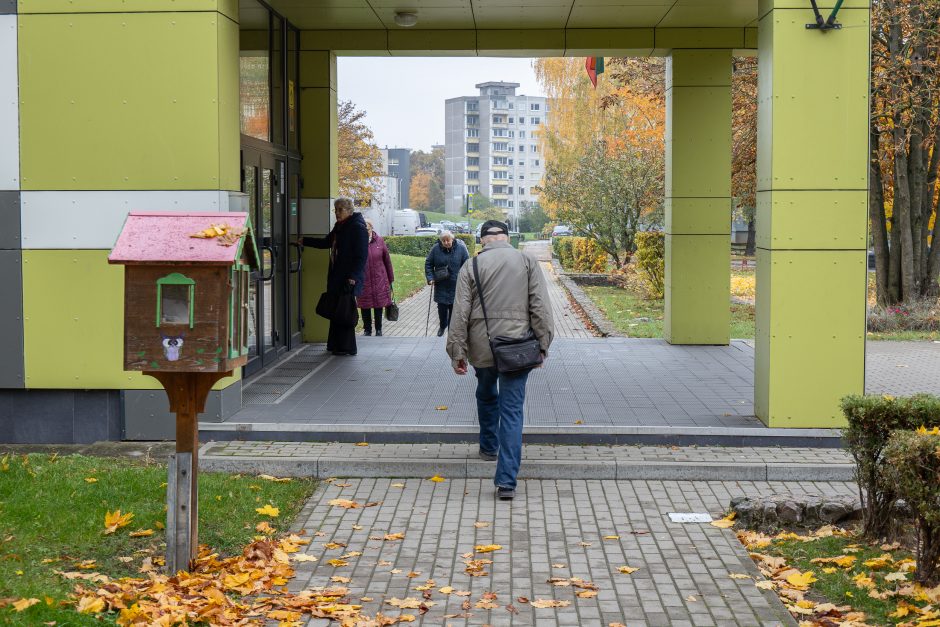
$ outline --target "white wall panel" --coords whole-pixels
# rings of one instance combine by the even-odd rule
[[[129,211],[173,211],[184,212],[229,211],[229,191],[26,191],[21,193],[22,249],[112,249]]]
[[[300,225],[301,233],[309,235],[325,235],[331,230],[334,222],[333,208],[332,199],[321,199],[301,198],[301,218]]]
[[[20,186],[19,177],[19,139],[17,47],[17,15],[0,15],[0,190],[18,190]]]

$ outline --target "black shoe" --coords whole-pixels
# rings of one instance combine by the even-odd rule
[[[375,335],[377,337],[382,337],[383,335],[383,333],[381,329],[377,329]]]
[[[446,330],[445,327],[440,327],[437,334],[438,337],[442,337],[444,334]]]
[[[497,492],[497,497],[501,500],[512,500],[515,495],[515,490],[510,488],[498,487]]]
[[[357,355],[357,352],[353,351],[354,352],[346,351],[334,351],[331,353],[335,356],[353,356]]]
[[[369,329],[365,330],[364,331],[364,336],[370,336],[372,335],[372,331]],[[377,332],[377,335],[381,335],[381,332]]]
[[[497,453],[487,453],[481,449],[478,453],[481,460],[488,461],[497,461],[498,457]]]

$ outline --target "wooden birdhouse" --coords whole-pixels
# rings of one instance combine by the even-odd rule
[[[128,216],[108,261],[125,266],[124,367],[127,371],[224,373],[246,364],[248,354],[249,273],[259,262],[248,214],[241,212],[220,213],[132,212]]]

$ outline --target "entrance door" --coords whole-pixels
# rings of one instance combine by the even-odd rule
[[[248,197],[250,213],[255,230],[261,268],[252,274],[249,305],[249,362],[244,369],[246,376],[273,363],[288,347],[287,311],[288,249],[286,215],[286,165],[284,160],[260,151],[244,149],[242,153],[243,163],[243,190]]]

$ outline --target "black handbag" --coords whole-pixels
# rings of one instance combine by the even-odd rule
[[[392,291],[391,296],[391,304],[385,307],[385,316],[386,320],[393,322],[398,321],[399,317],[399,307],[395,301],[394,294]]]
[[[434,282],[440,282],[448,280],[450,277],[450,272],[449,267],[445,265],[446,266],[435,266],[432,271],[432,275]]]
[[[346,289],[341,292],[324,292],[319,299],[316,309],[318,315],[338,324],[348,326],[355,326],[359,320],[359,314],[355,297],[350,289]]]
[[[543,358],[539,342],[531,327],[522,338],[513,338],[505,336],[491,337],[489,329],[488,320],[478,268],[477,257],[474,257],[472,262],[475,280],[491,349],[497,369],[501,374],[513,374],[528,371],[542,364]]]

